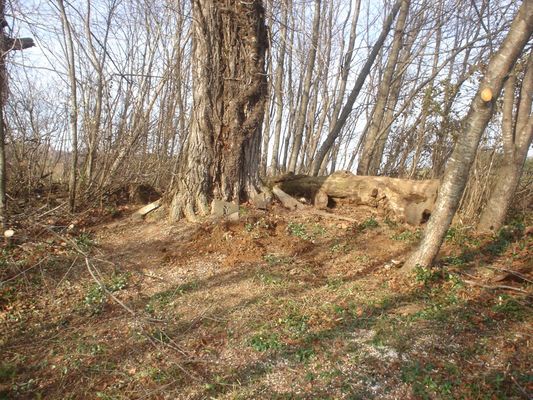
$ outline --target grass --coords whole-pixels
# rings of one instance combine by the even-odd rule
[[[420,229],[418,229],[413,232],[408,230],[406,230],[402,232],[393,234],[391,237],[392,240],[406,242],[415,242],[421,239],[421,235],[422,233]]]
[[[303,223],[291,221],[287,225],[287,229],[290,235],[294,236],[306,241],[312,241],[320,237],[324,236],[327,232],[324,226],[319,224],[315,224],[310,227]]]

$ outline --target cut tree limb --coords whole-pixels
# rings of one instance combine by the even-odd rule
[[[147,205],[143,207],[138,210],[133,214],[132,215],[132,219],[141,219],[149,213],[153,211],[161,206],[161,199],[158,200]]]
[[[292,210],[302,210],[306,208],[306,206],[285,192],[278,186],[274,186],[272,189],[272,193],[277,197],[285,208]]]
[[[326,206],[328,198],[348,198],[358,205],[364,205],[382,209],[386,215],[408,223],[412,225],[416,225],[426,222],[433,209],[437,195],[440,182],[436,180],[412,180],[372,176],[357,176],[348,171],[339,171],[329,176],[312,177],[312,176],[289,174],[271,179],[271,184],[286,195],[293,196],[303,196],[314,200],[315,206],[320,209]]]

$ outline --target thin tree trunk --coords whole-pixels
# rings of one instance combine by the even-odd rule
[[[399,10],[402,0],[398,0],[394,6],[386,20],[382,31],[363,67],[359,74],[347,100],[337,121],[330,130],[327,137],[314,158],[311,170],[312,175],[317,176],[326,155],[340,134],[352,110],[354,104],[361,90],[375,60],[379,52],[382,47],[391,28],[393,22]]]
[[[74,48],[71,28],[64,5],[63,0],[58,0],[58,5],[60,10],[63,30],[65,38],[67,62],[69,84],[70,88],[69,103],[69,125],[71,137],[71,166],[69,184],[69,203],[70,211],[74,213],[75,209],[77,184],[78,144],[78,115],[77,92],[76,67],[74,57]]]
[[[362,151],[357,170],[357,175],[376,175],[382,157],[378,154],[380,146],[379,144],[380,140],[379,135],[382,129],[384,116],[391,92],[391,86],[393,82],[394,73],[397,68],[399,55],[401,50],[406,22],[410,4],[409,0],[403,0],[401,6],[395,30],[391,49],[380,84],[374,109],[368,132],[366,133]]]
[[[312,38],[309,51],[309,56],[306,60],[306,66],[302,91],[302,95],[299,108],[297,113],[293,137],[294,137],[292,148],[290,155],[288,169],[289,172],[295,172],[302,143],[309,101],[313,74],[320,30],[321,6],[321,0],[314,0],[315,6],[313,21],[313,29]]]
[[[502,226],[519,182],[523,167],[533,136],[533,117],[531,113],[533,94],[533,57],[530,52],[526,73],[522,83],[516,115],[514,115],[516,75],[511,75],[505,85],[502,129],[504,153],[503,163],[499,170],[490,196],[481,214],[477,229],[483,232],[497,231]]]
[[[278,62],[276,67],[274,89],[274,95],[276,110],[276,115],[274,135],[270,169],[272,174],[275,174],[279,172],[279,156],[281,135],[283,118],[284,100],[283,92],[285,53],[286,55],[287,41],[287,34],[288,12],[290,5],[290,1],[289,1],[283,5],[280,39],[281,43],[278,58]]]
[[[418,265],[427,266],[432,264],[441,246],[442,242],[460,202],[476,152],[481,137],[492,115],[496,102],[508,73],[510,72],[533,32],[533,2],[525,0],[520,7],[517,15],[513,21],[508,34],[497,53],[492,57],[487,67],[485,75],[480,85],[478,92],[473,100],[464,124],[465,130],[457,142],[445,173],[435,208],[426,228],[420,245],[405,263],[403,270],[408,272]],[[485,90],[491,91],[492,99],[485,102],[481,97],[481,92]]]

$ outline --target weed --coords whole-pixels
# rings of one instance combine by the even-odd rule
[[[427,286],[431,283],[439,279],[442,275],[441,271],[432,268],[424,267],[417,264],[414,271],[415,281],[418,282],[423,283],[424,286]]]
[[[360,224],[359,225],[359,229],[363,230],[368,229],[373,229],[378,227],[380,225],[379,224],[375,218],[373,217],[375,216],[371,216]]]
[[[528,311],[525,305],[524,305],[517,299],[508,295],[504,294],[499,296],[498,297],[497,302],[492,308],[493,311],[502,314],[511,319],[516,320],[522,320],[528,315]]]
[[[292,336],[298,336],[304,334],[308,329],[308,323],[309,317],[299,314],[295,312],[293,312],[283,319],[280,319],[279,322],[283,327],[287,333],[288,333]]]
[[[299,348],[294,354],[294,356],[297,362],[301,363],[305,363],[311,359],[315,354],[313,348]]]
[[[313,227],[313,232],[312,232],[314,237],[321,236],[325,235],[327,231],[326,232],[326,228],[319,224],[315,224]]]
[[[10,263],[11,259],[10,254],[10,252],[8,248],[3,248],[0,252],[0,268],[7,267]]]
[[[416,398],[429,399],[435,398],[436,393],[438,398],[444,399],[449,398],[453,398],[453,388],[461,382],[453,376],[449,376],[447,375],[445,379],[441,379],[437,374],[439,371],[432,363],[422,364],[418,361],[410,362],[403,366],[401,374],[402,381],[411,384]],[[450,373],[449,369],[447,372]]]
[[[350,249],[350,247],[348,243],[344,242],[335,242],[331,247],[331,252],[334,253],[340,253],[340,252],[344,253],[348,253]]]
[[[445,235],[445,241],[458,245],[463,246],[470,244],[479,244],[479,241],[469,236],[468,233],[470,229],[469,227],[450,227]]]
[[[96,355],[105,353],[106,349],[105,346],[97,343],[88,344],[86,343],[79,343],[77,346],[77,352],[82,355],[89,356],[96,356]]]
[[[496,237],[485,249],[492,255],[496,256],[501,255],[516,238],[519,235],[523,232],[523,225],[516,224],[518,226],[506,226],[500,229]]]
[[[265,229],[269,229],[272,227],[270,223],[265,219],[261,218],[255,222],[247,222],[244,226],[245,230],[248,232],[252,232],[255,230]]]
[[[113,218],[115,218],[121,215],[121,212],[114,206],[109,205],[105,207],[105,212],[111,216]]]
[[[310,237],[307,232],[305,225],[303,223],[289,222],[287,228],[290,234],[290,235],[298,237],[301,239],[305,240],[309,240],[311,238]]]
[[[281,343],[277,334],[271,333],[260,333],[255,335],[249,340],[249,344],[253,349],[257,351],[262,352],[269,350],[277,350],[281,348]]]
[[[407,230],[393,235],[391,237],[392,240],[399,241],[413,242],[421,239],[421,234],[422,234],[420,229],[418,229],[413,232]]]
[[[1,364],[0,365],[0,383],[6,382],[11,380],[11,379],[15,377],[16,373],[16,368],[13,364],[7,363],[3,363]]]
[[[90,234],[84,232],[75,238],[75,241],[77,245],[81,250],[85,252],[95,245],[95,242],[92,238]]]
[[[274,254],[267,254],[263,257],[267,264],[271,267],[275,267],[273,266],[289,264],[293,261],[290,257],[285,257]]]
[[[267,285],[278,285],[282,284],[283,280],[283,277],[270,273],[266,272],[262,272],[258,274],[257,273],[256,277],[262,284]]]
[[[127,288],[128,284],[129,274],[120,274],[116,275],[113,275],[108,285],[106,285],[107,289],[112,292],[115,292]]]
[[[176,298],[198,288],[199,284],[195,281],[191,281],[177,286],[178,287],[173,288],[157,293],[151,297],[145,307],[147,313],[154,314],[158,311],[162,311],[165,307],[172,303]]]
[[[386,225],[390,228],[395,228],[399,225],[398,224],[397,222],[390,219],[388,218],[390,217],[386,217],[384,220],[385,225]]]
[[[103,308],[105,301],[105,294],[103,288],[98,284],[93,284],[89,289],[85,295],[84,302],[89,311],[91,315],[95,315],[101,312]]]
[[[128,283],[129,274],[119,274],[117,275],[113,275],[109,282],[104,283],[105,289],[99,284],[96,283],[90,286],[84,298],[84,302],[91,315],[99,314],[102,310],[106,299],[106,290],[110,292],[116,292],[124,289],[127,287]]]
[[[329,277],[327,280],[326,284],[328,289],[334,291],[335,291],[341,287],[342,286],[344,282],[342,278],[340,277]]]

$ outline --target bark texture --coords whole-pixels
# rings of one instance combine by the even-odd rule
[[[264,17],[264,9],[261,1],[237,2],[226,0],[193,0],[193,106],[190,132],[180,155],[170,218],[174,220],[184,216],[194,221],[198,215],[208,214],[211,200],[216,199],[238,203],[255,194],[259,184],[259,173],[261,133],[267,89],[265,70],[265,51],[268,45]]]
[[[505,80],[527,43],[533,32],[533,1],[528,0],[522,3],[509,31],[500,48],[491,59],[487,67],[487,71],[480,85],[478,92],[473,100],[464,122],[464,132],[457,141],[445,173],[435,209],[428,223],[419,248],[412,254],[403,267],[403,271],[409,271],[418,265],[427,266],[432,264],[442,244],[445,234],[449,227],[457,209],[467,181],[469,172],[473,162],[480,139],[492,115],[497,100]],[[492,93],[492,100],[484,101],[481,97],[481,92],[485,89],[490,89]]]

